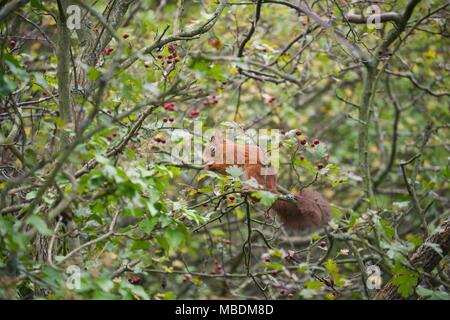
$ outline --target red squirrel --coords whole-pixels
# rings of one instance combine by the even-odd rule
[[[226,168],[234,166],[242,168],[244,172],[243,180],[249,180],[253,178],[263,187],[267,190],[273,193],[278,193],[277,188],[277,174],[275,170],[271,170],[268,159],[261,148],[257,145],[245,144],[236,144],[229,140],[225,139],[217,142],[213,135],[210,145],[206,149],[204,153],[204,158],[207,162],[205,169],[225,175],[227,174]],[[296,203],[287,200],[279,199],[274,202],[271,209],[276,212],[283,224],[289,228],[301,231],[313,229],[325,225],[330,221],[332,216],[328,202],[319,192],[309,189],[305,189],[293,195]]]

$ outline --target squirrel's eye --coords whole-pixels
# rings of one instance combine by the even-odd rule
[[[215,157],[215,153],[216,149],[215,146],[210,146],[210,153],[212,157]]]

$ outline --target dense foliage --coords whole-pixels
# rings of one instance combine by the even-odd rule
[[[35,1],[0,1],[0,297],[8,299],[201,299],[212,298],[299,299],[450,298],[449,233],[449,91],[450,84],[448,6],[447,0],[326,1],[186,0]],[[173,162],[172,151],[189,150],[195,122],[202,121],[202,128],[275,129],[281,130],[278,184],[292,193],[307,186],[323,193],[332,206],[333,220],[328,227],[300,234],[281,226],[268,210],[278,195],[265,191],[254,192],[252,199],[243,191],[242,171],[233,168],[226,176],[204,170],[202,164],[189,161]],[[371,14],[382,12],[380,22]],[[384,291],[393,288],[390,296]]]

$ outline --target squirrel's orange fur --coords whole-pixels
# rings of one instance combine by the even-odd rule
[[[247,144],[236,144],[229,140],[216,141],[212,136],[211,143],[205,151],[204,157],[207,162],[205,169],[226,175],[226,168],[233,166],[237,166],[243,169],[244,173],[244,180],[254,179],[267,190],[277,194],[277,176],[275,171],[270,171],[268,160],[263,151],[259,146]],[[327,201],[321,194],[314,190],[306,189],[295,194],[294,196],[296,203],[289,201],[280,199],[276,200],[272,207],[273,211],[275,211],[284,225],[290,228],[298,230],[306,230],[319,227],[328,223],[331,219],[331,211]]]

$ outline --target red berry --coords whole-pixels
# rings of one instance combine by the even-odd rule
[[[127,33],[123,34],[122,38],[123,36],[123,39],[125,39],[129,38],[130,35]]]
[[[215,275],[216,273],[215,269],[214,271],[213,269],[210,273],[211,275]]]
[[[234,201],[235,199],[235,197],[231,195],[229,195],[228,198],[230,201]]]
[[[8,164],[8,161],[6,160],[2,160],[2,162],[4,165]]]
[[[173,103],[168,103],[164,104],[164,109],[170,111],[174,111],[174,108],[175,104]]]
[[[145,68],[149,68],[149,64],[145,63],[144,66]]]
[[[17,43],[15,40],[10,40],[9,43],[10,48],[11,47],[15,47]]]
[[[319,138],[318,140],[317,138],[313,140],[313,142],[316,146],[317,145],[320,143]]]
[[[158,59],[162,59],[163,57],[160,53],[157,57]]]
[[[292,299],[293,298],[293,294],[291,293],[289,293],[288,296],[289,299]]]
[[[189,117],[192,118],[193,118],[197,117],[200,113],[200,111],[198,110],[193,110],[195,111],[191,111],[189,114]]]
[[[274,270],[271,272],[272,276],[276,276],[278,273],[278,271]]]
[[[306,145],[307,141],[304,139],[300,141],[301,145]]]
[[[168,118],[163,118],[163,122],[166,122],[164,123],[168,122]]]
[[[204,101],[203,99],[203,104],[204,106],[208,106],[209,104],[209,102],[206,98]]]
[[[202,206],[204,207],[208,207],[208,203],[203,203]]]
[[[137,285],[141,283],[142,283],[142,278],[138,276],[134,275],[133,275],[129,277],[128,280],[130,284]]]
[[[165,62],[167,62],[167,64],[171,64],[172,62],[173,61],[169,59]]]
[[[320,161],[317,165],[317,167],[319,170],[323,168],[324,168],[324,164],[321,162]]]
[[[280,289],[279,291],[280,295],[284,295],[285,294],[285,290],[284,289]]]
[[[297,130],[296,129],[295,134],[298,136],[302,135],[302,131],[301,130]]]
[[[306,158],[302,155],[300,157],[301,162],[302,161]]]
[[[155,142],[160,143],[162,141],[160,137],[155,137],[154,140]]]
[[[228,239],[226,240],[225,241],[226,246],[227,245],[231,245],[232,243],[232,241]]]
[[[106,56],[111,54],[113,52],[113,48],[107,47],[106,47],[103,52],[104,52],[104,56],[105,54]]]
[[[174,122],[175,118],[174,120],[174,117],[170,117],[168,118],[169,122]]]
[[[112,141],[112,137],[111,136],[107,136],[106,139],[111,142]]]
[[[117,137],[118,133],[117,132],[113,132],[112,135],[113,137]]]
[[[325,248],[327,244],[326,241],[320,241],[319,245],[321,248]]]
[[[270,261],[270,257],[265,257],[264,260],[264,262],[269,263]]]

